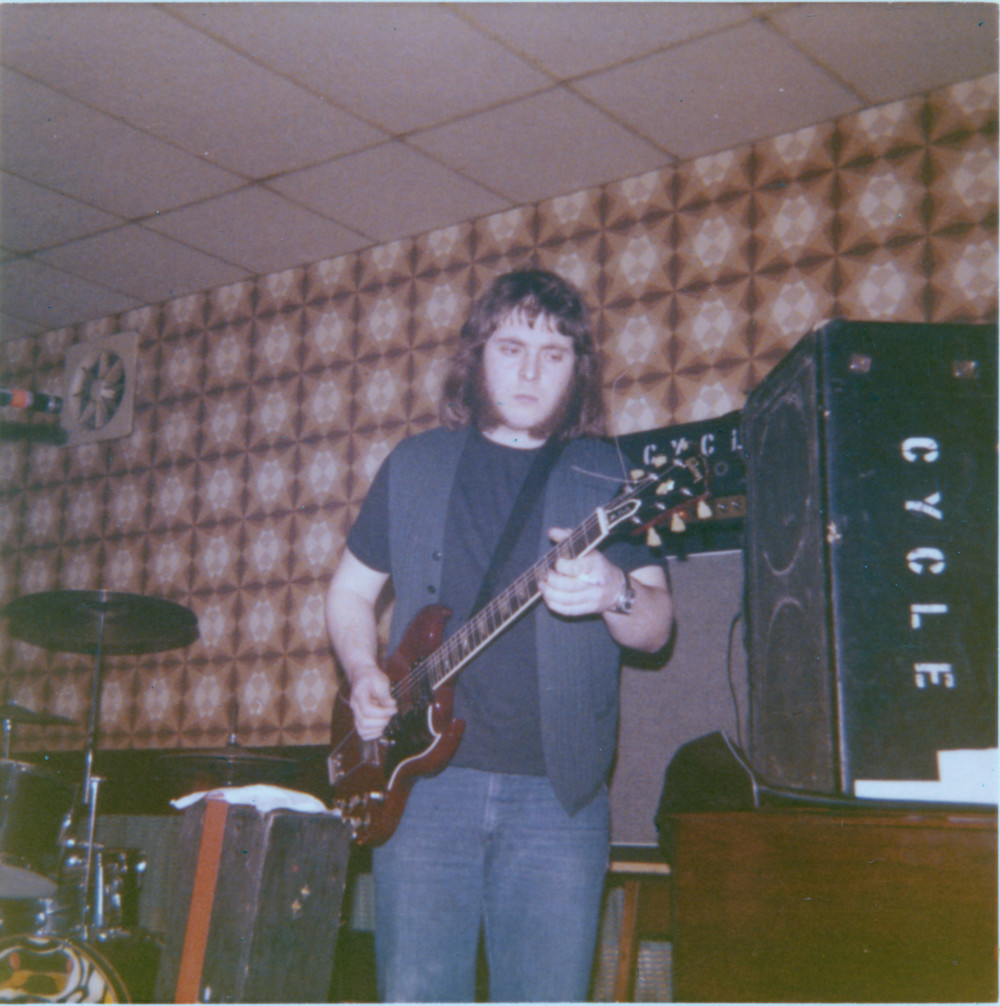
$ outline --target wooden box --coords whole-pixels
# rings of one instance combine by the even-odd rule
[[[165,944],[157,987],[157,1002],[327,1002],[350,847],[349,828],[332,816],[279,810],[263,814],[252,808],[213,800],[199,802],[186,810],[174,865]]]

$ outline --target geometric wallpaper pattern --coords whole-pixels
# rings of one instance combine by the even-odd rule
[[[811,326],[831,317],[925,321],[987,321],[997,317],[997,78],[991,76],[695,161],[323,262],[2,346],[3,383],[63,395],[63,363],[70,345],[117,332],[139,333],[139,361],[133,433],[125,438],[70,447],[10,440],[0,443],[0,602],[47,589],[103,589],[164,597],[188,606],[199,619],[200,638],[184,650],[105,660],[100,744],[107,749],[223,745],[238,702],[238,740],[245,745],[324,744],[337,677],[324,625],[323,596],[351,521],[382,458],[401,437],[436,424],[436,393],[450,345],[471,301],[500,271],[529,262],[558,271],[586,291],[605,358],[606,394],[614,432],[624,433],[716,416],[741,407],[747,394]],[[9,638],[0,619],[0,657],[5,699],[72,718],[77,727],[18,728],[14,750],[81,748],[89,712],[93,657],[47,651]]]

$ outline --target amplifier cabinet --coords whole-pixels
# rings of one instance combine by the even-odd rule
[[[804,337],[749,397],[743,415],[743,442],[747,453],[746,584],[751,705],[750,759],[764,780],[781,786],[858,796],[870,781],[939,781],[939,753],[996,748],[997,714],[996,422],[997,338],[996,327],[834,321]],[[927,788],[930,800],[951,798]],[[995,803],[995,777],[987,801]]]
[[[201,801],[185,810],[175,858],[166,938],[157,985],[157,1002],[328,1002],[350,846],[349,828],[333,815],[277,810],[264,814],[249,806],[223,804],[219,819],[219,801]],[[198,889],[196,882],[208,876],[210,890]]]

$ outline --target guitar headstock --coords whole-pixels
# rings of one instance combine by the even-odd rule
[[[663,543],[657,528],[667,525],[671,533],[682,533],[692,520],[708,520],[713,518],[714,512],[710,502],[710,488],[708,482],[708,467],[703,456],[693,443],[683,441],[672,459],[663,454],[651,456],[648,466],[633,468],[627,484],[630,495],[640,501],[640,507],[628,518],[637,526],[633,534],[645,532],[650,546],[655,547]]]

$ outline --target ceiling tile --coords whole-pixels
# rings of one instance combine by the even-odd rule
[[[780,30],[873,103],[881,103],[994,72],[997,67],[997,4],[996,3],[866,3],[844,4],[812,3],[773,13],[770,18]]]
[[[517,202],[530,202],[583,189],[602,182],[643,173],[666,164],[670,158],[575,95],[555,87],[544,93],[410,137],[411,142],[446,164]]]
[[[172,10],[188,23],[212,32],[266,65],[331,98],[337,105],[393,132],[405,132],[433,125],[463,114],[528,94],[552,83],[547,76],[440,5],[431,3],[289,3],[180,4]]]
[[[271,183],[272,187],[301,203],[378,241],[388,241],[449,225],[507,208],[506,201],[400,142],[394,142],[275,180]]]
[[[40,253],[38,258],[74,274],[123,292],[138,299],[141,304],[150,304],[236,281],[246,277],[246,271],[171,240],[135,224],[131,224]]]
[[[548,3],[519,2],[459,4],[457,8],[464,17],[488,31],[559,78],[569,78],[609,67],[748,19],[751,15],[750,6],[738,3],[633,2],[579,3]]]
[[[850,91],[812,63],[772,30],[758,23],[745,24],[575,82],[572,87],[682,159],[735,147],[848,113],[861,105]]]
[[[121,224],[121,219],[7,173],[1,173],[0,178],[0,240],[6,250],[25,253],[54,245]]]
[[[191,207],[146,219],[144,226],[244,268],[255,274],[266,274],[344,254],[370,243],[367,239],[337,224],[288,201],[272,191],[252,186]]]
[[[384,140],[386,135],[148,3],[110,4],[17,4],[4,8],[1,52],[4,64],[126,122],[229,169],[256,178],[312,164]]]
[[[62,95],[11,70],[3,69],[0,79],[0,162],[3,168],[128,219],[175,207],[232,189],[242,182],[235,176]]]
[[[45,330],[46,326],[16,317],[4,311],[0,311],[0,332],[2,332],[2,342],[9,344],[12,341],[24,337],[39,334]]]
[[[0,273],[0,302],[4,311],[39,324],[44,331],[83,321],[102,317],[141,306],[139,302],[129,297],[58,269],[34,259],[19,259],[4,263]]]

